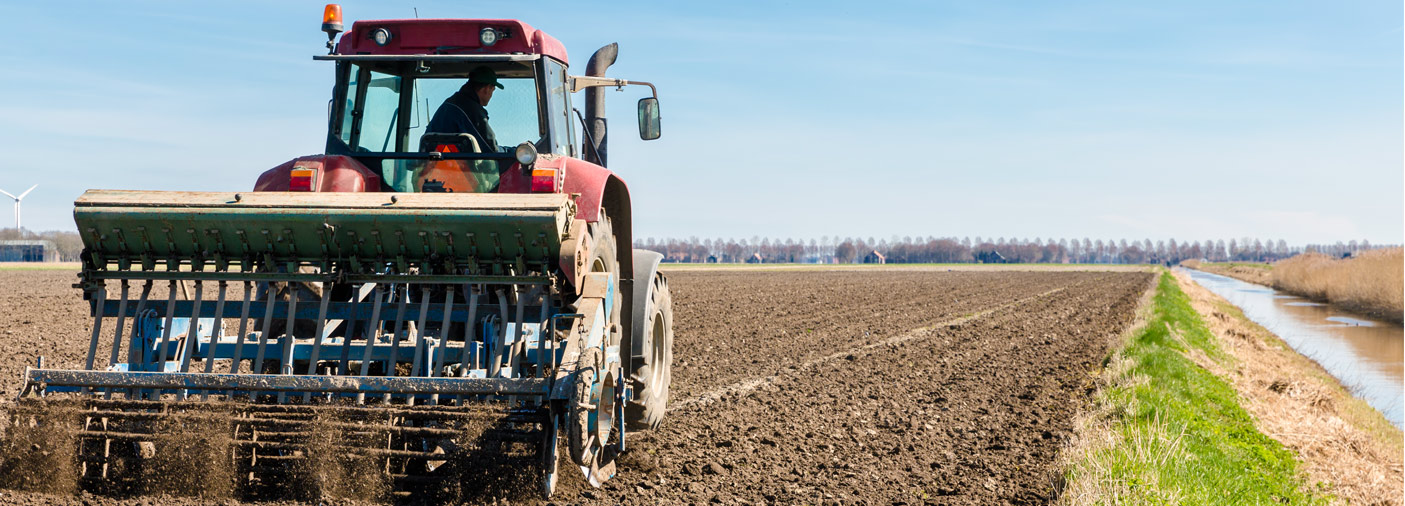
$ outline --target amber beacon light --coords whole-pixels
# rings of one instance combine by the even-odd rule
[[[322,30],[331,36],[343,31],[341,6],[338,4],[327,4],[324,10]]]

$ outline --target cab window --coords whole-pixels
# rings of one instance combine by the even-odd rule
[[[569,90],[567,86],[567,76],[564,66],[553,60],[544,58],[543,62],[545,66],[545,92],[548,101],[546,115],[552,143],[550,152],[560,155],[575,156],[572,114],[569,98]]]
[[[397,150],[396,139],[396,124],[399,111],[400,77],[362,68],[353,68],[348,83],[347,101],[342,120],[341,139],[354,151],[384,152]]]
[[[485,152],[510,150],[523,141],[537,142],[542,136],[538,118],[538,99],[534,80],[530,77],[498,77],[505,89],[496,90],[485,108],[488,112],[488,122],[495,134],[500,147],[481,147]],[[430,120],[449,97],[462,89],[467,82],[466,77],[449,77],[445,78],[418,78],[414,80],[414,97],[412,103],[412,117],[409,134],[411,150],[417,149],[419,140],[423,135]]]

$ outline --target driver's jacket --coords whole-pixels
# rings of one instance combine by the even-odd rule
[[[475,94],[467,90],[461,90],[448,97],[434,114],[426,128],[426,133],[438,133],[455,134],[464,133],[472,135],[478,143],[481,152],[488,153],[496,152],[500,150],[496,137],[488,121],[488,111],[479,103]]]

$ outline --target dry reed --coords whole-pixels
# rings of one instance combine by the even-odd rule
[[[1273,287],[1308,298],[1330,302],[1339,306],[1396,322],[1401,322],[1405,304],[1405,248],[1390,248],[1367,251],[1347,259],[1335,259],[1326,255],[1312,253],[1299,255],[1276,263],[1273,270]]]
[[[1243,406],[1254,415],[1258,429],[1293,450],[1314,487],[1335,497],[1334,504],[1402,505],[1402,434],[1380,414],[1360,399],[1355,398],[1319,365],[1294,351],[1271,333],[1246,318],[1237,308],[1190,280],[1188,276],[1177,273],[1177,280],[1224,350],[1235,358],[1227,368],[1197,360],[1203,366],[1210,365],[1216,374],[1232,383],[1241,396]]]

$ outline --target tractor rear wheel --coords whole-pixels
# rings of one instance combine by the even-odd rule
[[[660,273],[655,273],[652,279],[635,281],[650,283],[645,311],[643,315],[633,315],[634,318],[644,318],[644,335],[634,337],[642,342],[641,352],[632,356],[630,377],[633,387],[633,398],[625,405],[625,418],[631,430],[654,430],[661,424],[665,414],[671,378],[672,346],[672,306],[666,278]]]
[[[614,304],[608,317],[607,329],[613,329],[615,325],[620,323],[622,299],[619,293],[619,282],[622,277],[619,268],[617,249],[611,219],[602,207],[599,211],[597,222],[587,223],[587,231],[588,241],[591,245],[590,257],[584,265],[585,273],[608,273],[612,275],[615,286]],[[578,302],[571,305],[578,308]]]

